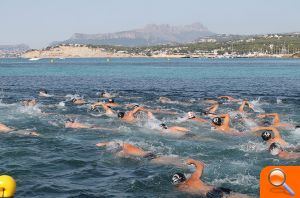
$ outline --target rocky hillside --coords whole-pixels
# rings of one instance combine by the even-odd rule
[[[156,25],[154,24],[145,26],[144,28],[125,31],[113,33],[99,34],[89,34],[75,33],[70,39],[60,42],[54,42],[53,45],[62,44],[80,44],[103,45],[110,45],[133,46],[144,46],[164,44],[184,43],[191,42],[195,41],[195,40],[205,36],[209,36],[215,34],[210,31],[204,26],[200,23],[193,23],[195,24],[181,26],[161,25]]]

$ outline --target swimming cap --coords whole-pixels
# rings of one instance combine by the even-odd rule
[[[215,117],[212,119],[212,123],[218,126],[221,126],[222,122],[222,119],[219,117]]]
[[[167,129],[168,128],[166,124],[162,123],[161,125],[160,123],[160,127],[164,128],[162,129]]]
[[[137,105],[136,103],[133,107],[134,109],[139,107],[138,103]]]
[[[187,180],[186,179],[186,178],[184,174],[182,173],[175,173],[172,178],[172,183],[173,185],[177,185]]]
[[[109,100],[108,98],[108,103],[114,103],[114,99],[110,98]]]
[[[270,140],[272,136],[270,132],[268,131],[264,131],[261,135],[262,139],[265,141],[266,141]]]
[[[123,118],[125,114],[124,112],[119,112],[118,114],[118,118]]]
[[[40,92],[47,94],[47,91],[44,89],[40,89]]]
[[[72,118],[68,118],[66,122],[70,122],[74,123],[75,122]]]
[[[269,150],[270,154],[274,156],[278,155],[282,150],[283,152],[283,150],[280,144],[275,142],[271,144],[269,148]]]
[[[191,119],[195,118],[195,113],[193,112],[188,112],[187,115],[188,115],[188,119]]]

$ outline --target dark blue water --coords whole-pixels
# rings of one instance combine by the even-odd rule
[[[37,130],[41,137],[24,136],[17,133],[0,134],[0,174],[9,174],[17,180],[17,190],[16,197],[169,197],[183,196],[170,184],[170,179],[174,173],[180,171],[185,172],[189,171],[171,166],[163,166],[151,164],[142,159],[119,158],[104,149],[97,148],[95,144],[102,141],[125,141],[160,155],[176,155],[184,158],[191,157],[205,162],[207,166],[202,179],[206,182],[218,186],[228,187],[241,193],[257,196],[259,192],[259,173],[264,166],[282,164],[299,165],[300,161],[285,161],[269,155],[260,139],[254,136],[240,137],[225,136],[211,131],[209,125],[200,125],[188,122],[178,123],[178,117],[183,116],[189,111],[199,112],[208,105],[201,99],[206,98],[214,98],[220,95],[229,95],[239,98],[246,98],[253,102],[261,111],[280,113],[283,121],[295,124],[300,123],[300,60],[292,59],[174,59],[170,60],[162,59],[112,59],[108,62],[104,59],[55,59],[52,64],[49,59],[34,61],[23,59],[0,59],[0,122],[20,130]],[[87,105],[76,107],[67,102],[65,96],[77,94],[85,98],[90,103],[98,100],[97,92],[108,90],[118,95],[116,101],[122,104],[137,103],[155,108],[164,108],[179,112],[179,116],[170,116],[156,115],[158,120],[164,121],[170,125],[175,124],[189,128],[197,138],[179,138],[161,135],[148,127],[149,123],[140,123],[133,125],[122,123],[116,118],[107,117],[101,112],[90,112]],[[116,129],[116,132],[93,130],[86,129],[82,130],[64,129],[64,120],[71,115],[83,122]],[[296,146],[300,139],[300,130],[282,130],[284,139]],[[20,105],[19,100],[36,97],[40,104],[34,108],[25,108]],[[37,93],[40,88],[46,88],[53,98],[39,98]],[[173,104],[162,104],[157,101],[161,95],[178,102]],[[238,105],[220,106],[220,113],[236,110]],[[66,102],[64,107],[57,105],[62,101]],[[189,103],[184,106],[180,102]]]

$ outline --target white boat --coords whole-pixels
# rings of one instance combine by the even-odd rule
[[[41,59],[39,58],[31,58],[28,60],[32,61],[36,61]]]

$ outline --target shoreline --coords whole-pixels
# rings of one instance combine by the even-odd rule
[[[106,59],[115,58],[164,58],[168,59],[177,58],[184,58],[188,59],[192,58],[209,58],[213,59],[226,58],[288,58],[300,58],[300,54],[269,54],[256,52],[244,54],[238,54],[235,52],[230,54],[226,53],[227,54],[207,53],[169,53],[162,51],[154,51],[147,53],[139,51],[138,52],[130,51],[126,51],[108,50],[104,48],[94,48],[87,46],[57,46],[39,50],[31,50],[24,53],[20,55],[21,58],[36,59],[43,59],[47,58],[51,59],[62,58],[60,59],[71,58],[108,58]]]

